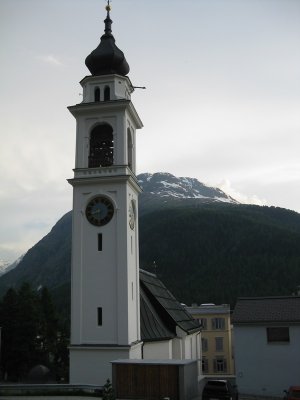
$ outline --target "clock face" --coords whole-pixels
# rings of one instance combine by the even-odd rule
[[[112,219],[114,212],[114,207],[112,202],[106,197],[100,196],[92,199],[88,204],[86,208],[86,217],[90,223],[96,226],[101,226],[105,225]]]
[[[134,229],[135,225],[135,205],[133,200],[132,199],[129,205],[129,225],[132,230]]]

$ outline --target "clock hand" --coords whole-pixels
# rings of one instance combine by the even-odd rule
[[[99,209],[96,210],[91,212],[92,215],[99,214],[101,213],[101,210]]]

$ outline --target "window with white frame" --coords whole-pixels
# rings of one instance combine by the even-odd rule
[[[212,329],[215,330],[224,330],[225,328],[225,319],[223,318],[212,318],[211,323],[212,321]]]
[[[208,329],[207,328],[207,318],[198,318],[199,325],[200,323],[202,328],[204,330]]]
[[[217,373],[222,373],[227,372],[227,362],[225,358],[222,357],[218,357],[213,360],[214,372]]]

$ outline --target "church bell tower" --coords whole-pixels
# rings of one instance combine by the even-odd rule
[[[106,8],[105,31],[97,48],[87,57],[85,62],[91,74],[80,82],[83,89],[83,102],[68,108],[76,120],[76,149],[74,177],[68,180],[73,187],[72,269],[71,278],[71,333],[70,356],[70,383],[103,385],[111,375],[111,361],[120,358],[141,358],[140,325],[138,239],[138,195],[141,191],[136,176],[136,130],[142,128],[142,123],[131,101],[131,95],[134,89],[128,76],[129,67],[122,51],[117,47],[111,29],[109,0]]]

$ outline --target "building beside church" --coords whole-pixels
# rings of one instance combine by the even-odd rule
[[[300,356],[300,296],[279,296],[277,297],[265,297],[239,298],[234,309],[232,320],[234,325],[235,339],[236,381],[240,393],[253,396],[283,397],[283,391],[287,390],[290,386],[299,384],[300,368],[299,360]]]
[[[136,131],[144,126],[131,100],[134,87],[128,77],[129,66],[122,51],[116,46],[111,27],[110,8],[109,3],[106,8],[105,30],[99,45],[86,59],[86,64],[91,74],[80,82],[83,89],[83,101],[68,108],[76,120],[76,148],[74,177],[68,180],[73,187],[72,267],[71,280],[71,333],[70,356],[70,383],[103,385],[111,375],[111,361],[116,360],[143,360],[147,359],[182,360],[193,360],[198,366],[201,356],[199,326],[154,275],[139,270],[138,197],[141,190],[136,177]],[[196,380],[200,378],[200,367],[197,368]]]
[[[226,304],[219,305],[211,304],[203,304],[199,305],[193,305],[185,309],[201,324],[202,328],[201,338],[202,344],[202,371],[204,375],[216,375],[224,377],[232,377],[235,373],[234,359],[233,342],[233,330],[231,322],[231,316],[230,305]]]

